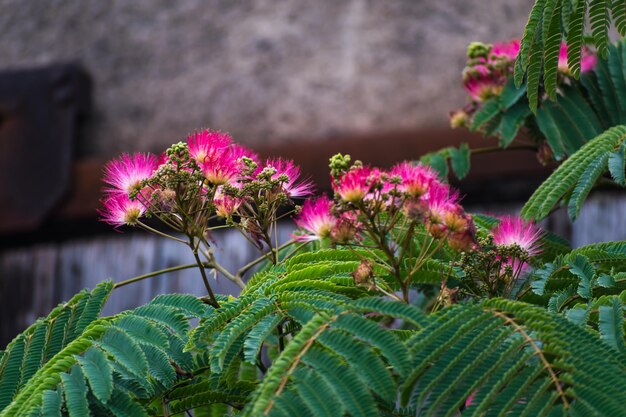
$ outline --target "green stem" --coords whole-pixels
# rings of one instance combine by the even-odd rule
[[[197,263],[192,263],[190,264],[185,264],[163,269],[134,277],[126,280],[115,283],[114,288],[118,288],[149,278],[163,274],[167,273],[181,270],[194,268],[198,266]],[[211,266],[207,263],[203,263],[203,268],[210,268]]]
[[[178,242],[186,245],[189,243],[188,242],[165,233],[151,227],[140,221],[136,223],[141,226],[143,228],[149,231],[158,235]]]
[[[502,148],[498,146],[469,149],[472,155],[489,153],[498,152],[508,151],[521,150],[526,150],[537,151],[537,147],[532,145],[513,145],[515,146],[510,146],[506,148]]]
[[[209,304],[216,308],[220,307],[218,302],[211,288],[203,266],[204,265],[199,258],[198,253],[196,249],[194,249],[193,252],[194,257],[196,260],[197,265],[200,271],[203,281],[208,293],[210,299]],[[193,246],[192,242],[189,246]]]
[[[225,277],[234,282],[242,289],[245,287],[245,284],[238,275],[234,275],[227,270],[220,264],[216,260],[213,254],[209,244],[205,238],[201,236],[200,240],[205,246],[205,250],[203,253],[207,259],[208,263],[216,270],[224,275]]]

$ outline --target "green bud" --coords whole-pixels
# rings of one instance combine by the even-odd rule
[[[491,50],[492,45],[479,42],[473,42],[469,44],[467,52],[467,58],[472,59],[483,57],[481,58],[487,58]]]
[[[349,154],[344,156],[340,152],[329,159],[329,166],[332,177],[338,177],[349,169],[350,167],[351,158]]]

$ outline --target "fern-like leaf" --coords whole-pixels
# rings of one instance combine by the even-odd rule
[[[560,200],[575,187],[590,164],[597,160],[599,156],[611,151],[622,143],[626,137],[626,126],[615,126],[587,143],[577,152],[560,166],[534,193],[522,209],[521,215],[526,218],[539,220],[547,216],[556,204]]]
[[[541,27],[540,23],[542,19],[543,12],[546,4],[546,0],[537,0],[534,5],[531,11],[526,25],[524,31],[520,45],[520,50],[517,56],[515,64],[515,75],[514,77],[516,86],[520,87],[522,83],[524,75],[527,69],[532,53],[532,47],[540,36],[539,32]]]
[[[580,74],[581,62],[581,52],[586,11],[587,1],[578,1],[574,11],[570,14],[567,38],[567,62],[572,74],[576,78],[578,78]]]
[[[622,353],[626,353],[626,349],[624,343],[624,331],[623,327],[624,317],[624,305],[618,297],[612,297],[609,305],[603,305],[599,307],[599,313],[598,328],[603,339],[611,346]]]
[[[578,216],[583,203],[598,179],[606,170],[607,162],[609,159],[609,152],[597,156],[595,160],[591,161],[581,176],[576,185],[569,200],[568,209],[568,213],[571,219],[575,220]]]
[[[86,378],[89,382],[91,390],[98,400],[104,403],[108,402],[111,396],[113,387],[112,378],[112,370],[103,352],[98,349],[89,349],[84,356],[78,358],[78,361],[82,368]]]
[[[608,168],[610,173],[612,177],[615,182],[622,186],[626,186],[625,169],[626,171],[626,158],[625,160],[626,152],[626,147],[623,142],[619,149],[619,150],[610,153],[608,159]]]
[[[561,26],[561,10],[562,0],[547,0],[546,6],[544,10],[543,20],[544,50],[544,85],[547,93],[552,100],[556,100],[557,71],[559,55],[559,51],[562,39]],[[529,81],[529,88],[533,87]],[[533,101],[529,100],[532,106]]]
[[[626,2],[623,0],[613,0],[611,7],[611,13],[617,30],[621,36],[626,36]]]
[[[609,44],[608,29],[610,21],[609,18],[609,0],[590,0],[589,11],[589,19],[594,42],[598,49],[598,53],[603,57],[606,58],[608,51]]]

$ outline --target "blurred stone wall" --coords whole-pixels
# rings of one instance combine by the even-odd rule
[[[96,112],[81,151],[86,154],[109,157],[121,151],[159,150],[194,128],[207,127],[229,131],[238,141],[250,144],[260,141],[331,138],[335,136],[417,128],[447,123],[447,111],[465,104],[459,80],[467,44],[473,40],[492,41],[520,36],[532,3],[528,0],[377,0],[286,0],[282,1],[190,0],[0,0],[0,26],[2,33],[0,68],[23,68],[61,61],[79,61],[94,76]]]

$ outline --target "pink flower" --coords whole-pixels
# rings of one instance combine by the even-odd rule
[[[139,219],[146,211],[145,207],[138,201],[132,201],[126,196],[122,194],[112,194],[109,197],[102,201],[104,206],[103,210],[99,210],[99,214],[102,216],[101,220],[109,224],[113,225],[117,228],[123,225],[135,225]]]
[[[215,196],[213,201],[216,208],[216,212],[217,216],[224,218],[228,218],[232,216],[242,204],[242,199],[226,195],[218,191]]]
[[[505,58],[509,60],[514,61],[519,53],[520,49],[520,39],[514,39],[508,42],[502,42],[494,43],[490,52],[490,55],[495,58]]]
[[[260,159],[259,155],[250,149],[242,145],[238,144],[233,144],[231,150],[233,158],[240,162],[242,157],[246,157],[258,164],[260,164]]]
[[[452,191],[448,185],[437,182],[433,182],[424,196],[429,212],[429,216],[430,220],[439,223],[443,223],[447,213],[453,211],[457,211],[460,206],[458,204],[458,194],[456,191]]]
[[[431,168],[421,165],[422,164],[415,165],[408,162],[402,162],[391,169],[390,175],[394,176],[398,176],[402,179],[402,183],[399,189],[413,197],[418,197],[426,193],[431,183],[438,177]]]
[[[111,186],[111,188],[105,188],[105,192],[113,194],[122,194],[128,196],[132,191],[139,190],[142,181],[150,178],[154,173],[158,165],[157,157],[151,154],[136,153],[132,155],[123,154],[117,159],[109,161],[104,168],[104,174],[103,181]]]
[[[526,222],[518,217],[506,216],[501,218],[500,223],[493,229],[492,233],[495,245],[505,245],[503,246],[517,245],[526,251],[530,257],[534,256],[541,252],[541,247],[540,240],[542,236],[542,230],[530,222]],[[516,260],[513,261],[509,260],[505,263],[511,264],[515,270],[520,266],[523,271],[527,266],[526,262],[521,264]]]
[[[325,195],[314,200],[307,200],[304,204],[301,212],[294,220],[297,225],[309,234],[294,236],[294,239],[300,241],[309,241],[322,239],[330,236],[331,232],[338,222],[331,212],[331,202]]]
[[[228,182],[237,176],[240,170],[240,166],[238,162],[239,150],[231,144],[232,138],[226,133],[205,130],[197,132],[187,137],[190,156],[197,162],[205,177],[212,185],[222,185]]]
[[[428,227],[429,231],[434,238],[443,238],[448,230],[448,223],[450,223],[450,219],[458,217],[457,214],[462,212],[462,208],[458,204],[458,193],[451,191],[448,185],[437,182],[433,182],[430,186],[426,194],[422,198],[426,203],[428,214]]]
[[[274,168],[277,172],[272,177],[272,179],[278,179],[279,176],[284,175],[287,177],[287,181],[283,183],[283,187],[288,196],[292,198],[302,198],[311,195],[314,189],[314,183],[309,179],[298,181],[300,174],[300,168],[291,161],[278,158],[276,159],[270,159],[266,161],[266,166]],[[264,169],[260,166],[255,174],[259,173]]]
[[[344,201],[355,203],[363,200],[370,192],[373,183],[378,179],[379,171],[366,167],[358,167],[349,171],[342,176],[337,184],[333,179],[333,187],[334,189]]]
[[[593,70],[597,62],[597,58],[596,55],[589,51],[588,47],[582,46],[581,56],[580,71],[583,73]],[[558,66],[558,70],[567,75],[571,74],[570,68],[568,64],[568,59],[567,44],[564,42],[562,42],[559,52]]]
[[[482,102],[501,93],[503,88],[507,81],[507,77],[494,70],[484,65],[480,64],[469,68],[464,71],[463,78],[464,87],[472,99],[477,102]]]
[[[211,158],[216,153],[230,147],[232,140],[229,134],[216,131],[207,130],[197,131],[187,137],[189,151],[191,158],[195,159],[198,164],[202,164],[207,158]]]
[[[526,222],[519,217],[509,216],[504,216],[492,232],[494,239],[494,243],[498,245],[511,245],[516,244],[527,251],[530,256],[536,255],[541,252],[539,241],[542,235],[542,231],[531,222]]]

